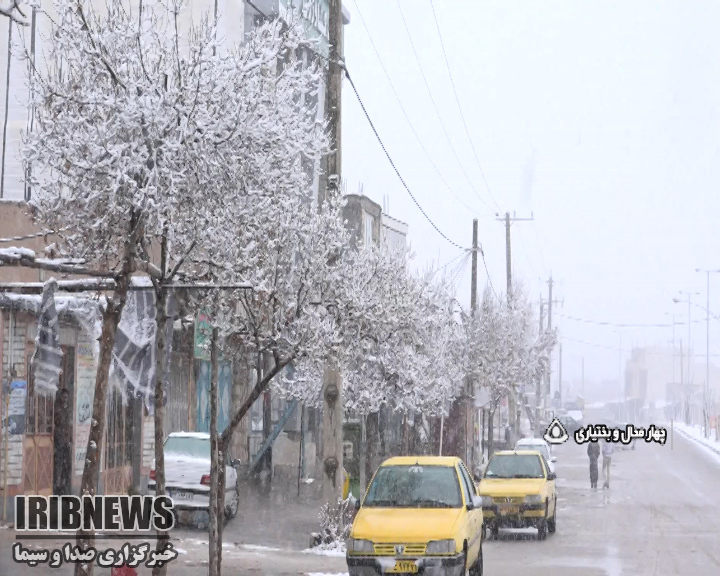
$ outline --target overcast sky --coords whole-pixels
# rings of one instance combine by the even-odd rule
[[[672,323],[670,312],[686,323],[687,307],[671,303],[679,290],[699,291],[695,301],[705,307],[705,275],[694,272],[697,267],[720,267],[719,120],[716,103],[720,101],[720,2],[650,0],[629,2],[433,0],[462,110],[488,185],[483,180],[456,103],[429,0],[399,0],[420,61],[416,59],[396,0],[345,0],[353,19],[345,29],[346,64],[385,145],[415,197],[437,226],[456,244],[471,246],[472,220],[476,216],[492,282],[497,292],[505,291],[505,240],[503,224],[495,221],[495,212],[515,211],[520,218],[534,213],[535,222],[520,222],[511,227],[514,272],[534,294],[547,294],[546,280],[552,272],[556,295],[565,302],[558,314],[618,325]],[[343,174],[352,193],[362,181],[365,194],[381,204],[384,193],[390,196],[390,215],[408,223],[417,264],[451,261],[462,253],[433,230],[401,185],[367,123],[348,82],[343,83]],[[617,379],[621,329],[623,354],[628,355],[632,344],[670,344],[673,328],[614,328],[554,316],[562,331],[564,379],[579,378],[584,355],[586,380]],[[692,341],[699,355],[705,353],[705,323],[692,324]],[[720,275],[711,276],[711,311],[720,313]],[[414,129],[433,162],[426,156],[405,116],[371,43],[370,36]],[[720,323],[711,320],[711,354],[720,354]],[[459,296],[469,304],[470,265],[461,279]],[[440,113],[441,125],[423,79],[420,64]],[[678,326],[675,335],[687,345],[687,325]],[[693,320],[704,318],[705,311],[693,307]],[[479,276],[482,290],[487,280],[484,272]]]

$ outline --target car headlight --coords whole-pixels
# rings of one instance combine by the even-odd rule
[[[426,554],[454,554],[456,551],[456,543],[454,539],[449,539],[443,540],[430,541],[427,546],[426,550]]]
[[[533,495],[529,495],[525,496],[525,500],[524,498],[526,504],[541,504],[542,502],[542,496],[539,494],[535,494]]]
[[[372,541],[368,540],[361,539],[349,538],[347,544],[347,548],[348,552],[361,553],[374,553],[374,546]]]
[[[490,496],[481,496],[482,500],[482,506],[483,508],[492,506],[494,502],[493,503],[493,498]]]

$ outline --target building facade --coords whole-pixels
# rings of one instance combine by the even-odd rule
[[[65,473],[54,465],[61,448],[68,447],[73,455],[69,487],[55,488],[77,492],[87,444],[88,410],[92,410],[96,365],[94,338],[69,316],[62,316],[61,344],[66,355],[64,370],[72,423],[68,430],[55,426],[54,417],[62,411],[57,399],[39,402],[32,395],[28,363],[33,354],[39,296],[24,298],[25,306],[18,310],[15,298],[5,298],[0,319],[0,352],[3,388],[0,392],[0,404],[8,414],[3,430],[8,442],[8,459],[0,454],[0,491],[7,480],[6,497],[24,493],[53,493],[53,484]],[[24,211],[31,191],[24,186],[24,168],[19,157],[22,131],[29,129],[33,111],[29,108],[26,78],[27,63],[22,61],[24,46],[35,42],[38,55],[43,52],[42,39],[50,32],[48,17],[36,12],[31,26],[24,30],[9,23],[9,19],[0,20],[0,45],[8,46],[9,28],[13,25],[8,82],[0,84],[0,118],[4,117],[7,95],[7,128],[0,208],[0,239],[24,236],[38,231]],[[316,476],[321,417],[316,411],[270,396],[269,392],[252,406],[251,412],[233,436],[232,455],[247,465],[257,462],[261,445],[268,436],[280,429],[269,451],[270,474],[297,479],[300,453],[304,455],[303,476]],[[126,402],[114,393],[109,395],[99,491],[103,493],[125,493],[132,487],[143,491],[154,457],[154,429],[152,407],[139,402]],[[207,395],[209,384],[210,362],[196,342],[202,335],[203,318],[195,311],[184,310],[174,325],[164,434],[179,431],[208,431],[209,422]],[[286,16],[288,8],[299,8],[308,37],[318,40],[317,51],[327,56],[328,0],[254,0],[218,0],[219,33],[228,45],[242,42],[247,32],[265,17]],[[220,360],[220,429],[224,429],[232,413],[240,407],[258,378],[253,362],[239,350],[233,357]],[[179,37],[186,38],[192,26],[214,10],[215,3],[208,0],[189,0],[178,17]],[[1,267],[0,282],[44,282],[46,274],[36,269]],[[313,199],[326,189],[321,164],[305,167],[313,181]],[[52,239],[36,237],[1,245],[26,247],[39,252]],[[318,116],[324,115],[325,85],[319,87]],[[0,61],[0,77],[7,78],[8,59]],[[52,1],[42,0],[42,8],[52,14]],[[349,14],[343,7],[344,23],[349,24]],[[310,62],[314,55],[303,53],[304,62]],[[131,10],[137,10],[138,0],[130,1]],[[99,11],[104,3],[90,2]],[[155,5],[153,1],[144,3],[146,10]]]

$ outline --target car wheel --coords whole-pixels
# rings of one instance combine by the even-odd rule
[[[555,505],[553,515],[547,522],[547,526],[548,532],[552,534],[556,532],[556,520],[557,506],[557,502],[555,499]]]
[[[546,501],[545,516],[539,523],[538,526],[538,534],[537,539],[541,541],[545,540],[547,537],[547,526],[548,522],[547,518],[548,506]]]
[[[478,558],[474,564],[469,571],[469,576],[482,576],[483,572],[483,557],[482,546],[481,544]]]

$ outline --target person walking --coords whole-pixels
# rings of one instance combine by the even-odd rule
[[[609,490],[610,478],[610,472],[612,456],[614,451],[613,444],[608,440],[606,440],[602,448],[603,464],[603,470],[604,488]]]
[[[600,454],[600,445],[596,442],[590,442],[588,446],[587,453],[590,460],[590,480],[592,489],[597,489],[598,473],[598,461]]]

